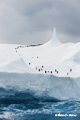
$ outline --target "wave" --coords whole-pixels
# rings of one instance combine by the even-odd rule
[[[35,106],[35,109],[37,104],[37,107],[42,107],[42,103],[49,102],[57,102],[61,101],[57,99],[52,97],[47,96],[43,97],[39,97],[34,95],[34,93],[32,93],[32,92],[28,90],[23,92],[15,91],[15,92],[12,90],[8,90],[10,91],[3,90],[2,94],[4,91],[4,94],[1,96],[0,94],[0,105],[4,104],[2,105],[6,106],[4,105],[17,104],[23,104],[30,105],[28,104]],[[5,93],[7,93],[8,91],[8,94]]]

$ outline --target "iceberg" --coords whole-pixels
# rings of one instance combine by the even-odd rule
[[[20,45],[4,44],[0,44],[0,87],[6,89],[6,90],[10,89],[14,89],[14,88],[19,91],[23,91],[29,90],[34,92],[35,96],[45,96],[51,97],[54,99],[62,100],[71,99],[80,99],[80,42],[75,44],[73,43],[68,43],[62,44],[58,39],[56,34],[56,30],[54,28],[53,35],[53,36],[51,40],[44,44],[39,46],[33,46],[35,47],[29,46],[31,47],[24,45]]]

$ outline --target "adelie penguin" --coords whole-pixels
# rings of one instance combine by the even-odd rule
[[[69,75],[69,73],[66,74]]]
[[[70,72],[72,72],[72,69],[70,69]]]
[[[51,72],[52,74],[52,71]]]
[[[44,72],[47,73],[47,71]]]
[[[58,75],[58,70],[57,73]]]
[[[31,63],[28,64],[31,65]]]

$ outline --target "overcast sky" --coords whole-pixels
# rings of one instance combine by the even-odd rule
[[[58,39],[62,42],[80,42],[80,0],[0,0],[0,43],[4,43],[25,44],[29,45],[30,44],[40,44],[44,43],[48,41],[52,38],[54,26],[56,28]]]

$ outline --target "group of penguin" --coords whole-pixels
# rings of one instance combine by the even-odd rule
[[[39,72],[42,71],[43,71],[44,66],[42,64],[41,68],[38,69],[37,66],[35,69],[39,71]],[[52,73],[52,71],[46,71],[45,69],[45,73]],[[31,63],[28,64],[31,65]]]
[[[39,72],[43,70],[44,66],[40,66],[42,67],[38,69],[37,66],[35,69],[39,71]],[[45,73],[51,73],[52,75],[53,71],[46,71],[45,69]],[[72,71],[72,70],[71,68],[67,74],[68,76],[70,71],[71,73]],[[58,75],[59,71],[55,69],[55,71]],[[31,65],[31,63],[28,64]]]
[[[29,46],[19,46],[15,48],[15,49],[17,53],[17,49],[27,47]]]
[[[27,47],[29,46],[19,46],[15,48],[15,49],[17,53],[17,49]],[[39,70],[37,67],[35,69],[39,71],[39,72],[43,70],[44,67],[43,64]],[[46,71],[45,69],[45,73],[51,73],[52,75],[53,71]],[[72,69],[70,69],[68,73],[67,71],[67,75],[69,75],[69,72],[72,72]],[[55,71],[58,75],[59,71],[55,69]],[[31,65],[30,61],[29,64],[30,65]],[[39,58],[38,55],[37,58]],[[20,55],[19,54],[19,56],[20,56]],[[33,57],[32,56],[32,58],[33,58]]]
[[[68,73],[67,71],[67,75],[69,75],[69,72],[72,72],[72,69],[70,69]]]
[[[43,71],[44,66],[42,64],[41,68],[38,69],[37,66],[35,69],[39,71],[39,72],[42,71]],[[46,71],[45,69],[45,73],[51,73],[52,75],[53,71]],[[59,70],[58,72],[55,68],[55,71],[58,75],[59,72]],[[31,65],[30,61],[29,64],[30,65]]]

